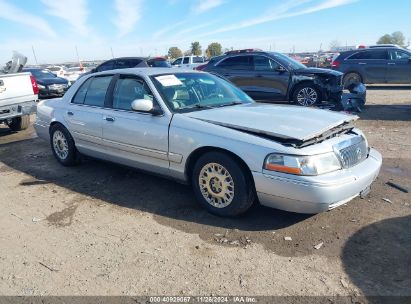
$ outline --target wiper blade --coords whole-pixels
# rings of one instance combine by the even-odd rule
[[[199,104],[195,104],[193,105],[180,108],[180,110],[193,109],[208,109],[212,108],[210,106],[206,106]]]
[[[243,104],[243,102],[235,101],[227,103],[226,103],[216,106],[217,107],[223,107],[237,105]]]

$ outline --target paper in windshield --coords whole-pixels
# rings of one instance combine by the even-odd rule
[[[173,75],[164,75],[155,77],[156,81],[157,80],[165,87],[173,86],[182,85],[182,83],[176,76],[172,74]]]

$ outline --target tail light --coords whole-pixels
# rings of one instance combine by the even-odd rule
[[[207,65],[208,64],[202,64],[204,65],[200,65],[194,68],[196,70],[202,71]]]
[[[35,77],[31,75],[30,78],[32,86],[33,92],[36,96],[37,95],[39,94],[39,90],[38,85],[35,78],[33,78]]]
[[[339,68],[339,67],[341,63],[341,62],[336,60],[332,62],[331,67],[334,68]]]

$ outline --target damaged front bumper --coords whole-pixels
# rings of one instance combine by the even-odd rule
[[[348,202],[357,196],[368,191],[371,184],[375,180],[379,173],[382,162],[382,158],[380,153],[374,149],[370,149],[370,153],[367,159],[353,167],[318,176],[295,176],[287,174],[276,174],[272,172],[253,172],[253,176],[258,197],[261,204],[270,207],[287,211],[301,213],[313,214],[327,211],[342,205]]]

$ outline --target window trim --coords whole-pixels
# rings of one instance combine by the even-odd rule
[[[220,67],[220,64],[229,59],[231,59],[237,57],[251,57],[253,61],[253,55],[249,54],[236,54],[238,55],[230,56],[226,58],[221,59],[218,63],[215,64],[215,67],[218,67],[222,69],[228,69],[225,67]],[[242,71],[254,71],[254,66],[253,62],[251,62],[250,69],[231,69],[229,70]]]
[[[110,90],[110,88],[115,78],[116,74],[104,74],[102,75],[94,75],[86,79],[80,86],[70,100],[70,105],[83,106],[96,108],[103,109],[107,109],[107,101]],[[89,105],[84,103],[85,102],[85,98],[87,95],[87,91],[82,104],[80,103],[75,103],[74,100],[78,93],[80,89],[86,82],[90,80],[90,82],[88,85],[87,90],[88,92],[90,84],[92,83],[95,78],[106,77],[111,75],[112,79],[110,81],[109,85],[107,88],[103,105],[103,107],[95,105]]]
[[[116,86],[118,80],[126,78],[131,78],[136,79],[142,82],[149,88],[153,96],[153,108],[158,107],[163,113],[163,114],[157,116],[164,116],[164,111],[154,94],[153,90],[144,78],[138,75],[132,74],[116,74],[113,78],[113,82],[111,83],[107,93],[109,93],[109,96],[107,104],[105,104],[106,108],[104,109],[107,109],[112,110],[117,112],[132,113],[149,115],[153,115],[152,113],[148,112],[138,111],[132,110],[118,109],[113,107],[114,94],[114,90]]]
[[[387,50],[381,50],[386,53],[386,55],[387,55],[385,59],[351,59],[351,57],[357,54],[361,53],[365,53],[371,50],[361,50],[363,51],[358,51],[352,54],[346,58],[345,57],[344,61],[353,60],[387,60],[387,61],[392,59],[389,59],[390,57],[388,53],[389,51]],[[374,48],[377,49],[378,51],[382,51],[380,50],[382,49]],[[373,52],[372,50],[371,52]]]
[[[257,56],[268,58],[266,59],[271,60],[278,64],[278,65],[282,67],[288,72],[289,72],[287,68],[276,60],[270,57],[265,55],[266,54],[255,54],[257,55],[253,55],[253,63],[252,61],[253,66],[253,70],[256,72],[272,72],[274,71],[275,73],[275,70],[256,70],[255,67],[254,61],[254,57],[258,57]]]
[[[411,53],[406,52],[408,51],[398,49],[396,50],[390,50],[390,57],[389,55],[390,59],[388,60],[393,61],[409,61],[411,58]],[[393,57],[392,57],[395,52],[398,52],[403,53],[408,55],[410,57],[407,59],[393,59]]]

